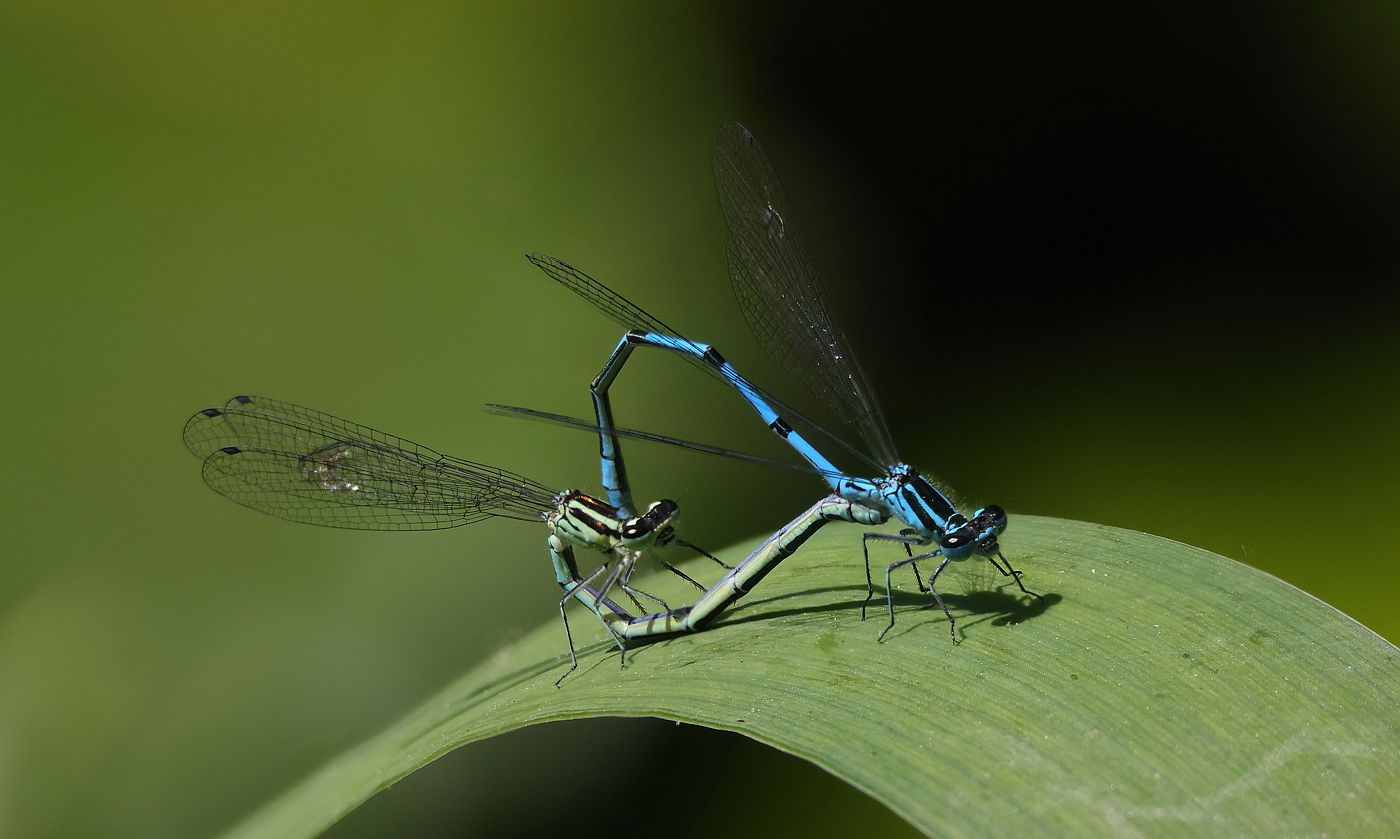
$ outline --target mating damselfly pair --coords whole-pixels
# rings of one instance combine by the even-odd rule
[[[867,531],[862,538],[867,589],[862,618],[875,589],[869,561],[871,541],[903,544],[905,557],[885,565],[888,620],[880,638],[896,623],[891,574],[906,564],[947,617],[954,642],[958,640],[955,618],[935,586],[948,564],[980,555],[1032,597],[999,547],[1008,519],[1000,506],[982,507],[966,517],[940,488],[899,458],[872,389],[830,314],[830,305],[792,222],[786,197],[766,156],[748,130],[733,123],[721,130],[715,149],[715,176],[729,234],[728,257],[733,288],[754,336],[817,398],[857,431],[865,447],[853,445],[742,376],[714,347],[690,340],[600,282],[561,260],[531,252],[527,258],[552,278],[625,327],[626,332],[590,386],[595,420],[590,422],[529,409],[491,404],[491,410],[584,428],[599,434],[604,501],[577,490],[558,490],[510,471],[438,453],[410,441],[294,404],[244,395],[191,416],[183,433],[190,452],[204,459],[203,475],[210,487],[241,504],[291,521],[372,530],[426,530],[460,526],[492,517],[544,521],[555,578],[565,593],[559,604],[572,662],[560,680],[578,666],[565,606],[578,600],[602,622],[625,657],[627,642],[703,629],[829,521],[874,526],[893,518],[905,525],[898,535]],[[708,589],[659,556],[660,563],[704,592],[690,605],[676,609],[631,583],[641,555],[672,542],[724,563],[676,536],[677,503],[660,499],[637,513],[621,451],[622,438],[645,439],[747,460],[774,461],[616,425],[608,393],[632,352],[640,346],[672,351],[732,387],[826,484],[830,492],[775,533]],[[825,439],[870,467],[873,478],[849,474],[821,452],[808,436]],[[574,547],[599,551],[604,564],[586,573],[579,569]],[[920,560],[939,560],[925,585],[917,570]],[[638,615],[617,604],[615,590],[627,595]]]

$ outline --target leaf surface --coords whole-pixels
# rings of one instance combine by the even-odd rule
[[[581,656],[581,669],[555,688],[565,665],[561,627],[551,622],[522,637],[390,727],[337,758],[234,828],[229,836],[313,837],[377,792],[449,751],[480,739],[542,722],[600,716],[649,716],[731,730],[811,761],[877,799],[930,836],[1195,834],[1400,835],[1400,650],[1326,604],[1263,572],[1205,551],[1141,533],[1064,520],[1015,515],[1003,544],[1029,588],[1045,595],[1044,603],[1027,599],[983,561],[951,565],[939,585],[957,618],[962,643],[952,645],[944,616],[897,571],[897,626],[878,644],[884,601],[878,595],[868,621],[859,618],[865,591],[857,531],[836,524],[823,530],[710,630],[633,649],[624,669],[600,628]],[[714,794],[762,795],[762,779],[716,778]],[[753,544],[726,553],[732,563]]]

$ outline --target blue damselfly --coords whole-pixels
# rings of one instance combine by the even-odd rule
[[[941,558],[925,587],[950,621],[950,633],[957,642],[956,621],[934,586],[947,564],[980,555],[1034,598],[1001,550],[998,539],[1008,524],[1003,508],[990,504],[964,516],[942,490],[897,455],[886,421],[868,381],[831,316],[832,308],[792,222],[784,192],[770,162],[751,133],[736,122],[720,130],[713,165],[729,236],[727,249],[732,285],[748,324],[760,343],[811,393],[857,431],[865,444],[864,450],[845,441],[743,377],[713,347],[690,340],[595,279],[561,260],[533,252],[526,257],[560,284],[577,293],[628,330],[591,386],[597,427],[600,431],[602,481],[612,504],[624,512],[633,508],[630,490],[611,406],[608,392],[635,347],[646,346],[674,351],[736,389],[767,425],[822,476],[836,497],[863,508],[862,517],[882,521],[892,516],[907,526],[898,535],[866,532],[863,537],[868,603],[874,593],[868,552],[871,540],[903,543],[907,557],[887,565],[885,576],[889,621],[881,637],[895,624],[891,574],[901,566],[912,565],[921,591],[917,562]],[[838,468],[803,435],[802,428],[829,439],[877,471],[874,477],[856,477]],[[915,554],[912,546],[934,547]]]

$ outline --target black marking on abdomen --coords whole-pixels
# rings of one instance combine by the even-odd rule
[[[793,430],[791,426],[784,421],[781,417],[777,417],[773,422],[769,424],[770,429],[776,432],[781,438],[785,439],[791,434]]]
[[[791,552],[783,551],[780,550],[772,561],[768,563],[744,582],[745,592],[751,590],[763,579],[784,559],[791,555]]]
[[[727,363],[725,358],[713,347],[709,347],[705,351],[702,356],[705,361],[715,367],[721,367]]]
[[[743,596],[746,592],[737,590],[732,593],[705,616],[699,620],[693,625],[692,629],[697,630],[702,629],[709,624],[735,602]]]
[[[669,614],[670,618],[683,622],[684,617],[690,613],[693,607],[686,606],[673,610]],[[629,625],[646,624],[655,621],[656,615],[645,615],[647,616],[635,617],[628,621]],[[646,640],[647,635],[642,638],[636,640]]]

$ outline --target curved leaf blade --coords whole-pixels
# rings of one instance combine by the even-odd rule
[[[624,670],[600,640],[561,689],[552,684],[564,665],[557,625],[542,625],[398,722],[332,762],[233,829],[229,836],[313,837],[381,789],[458,746],[535,723],[595,716],[653,716],[738,732],[816,763],[882,802],[929,835],[966,836],[1016,832],[1087,835],[1220,833],[1394,835],[1400,820],[1400,651],[1343,614],[1272,576],[1208,552],[1144,534],[1079,522],[1018,516],[1004,544],[1030,587],[1046,595],[1046,604],[1028,603],[989,568],[968,563],[951,568],[940,585],[959,619],[964,643],[951,645],[941,613],[924,608],[909,579],[897,597],[898,624],[883,643],[874,642],[884,618],[858,619],[864,588],[855,531],[830,526],[734,611],[709,631],[634,650]],[[724,778],[726,790],[745,779]]]

